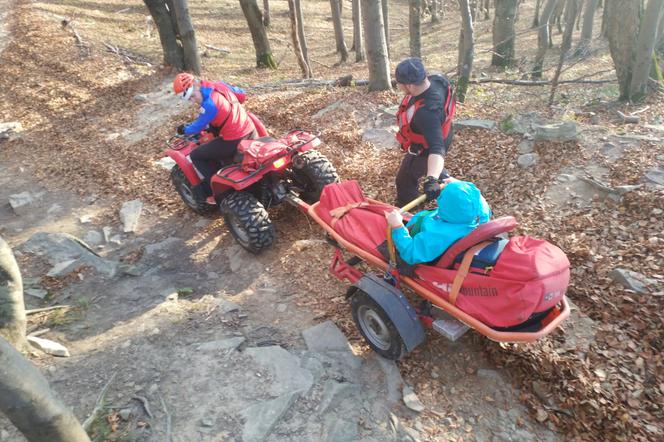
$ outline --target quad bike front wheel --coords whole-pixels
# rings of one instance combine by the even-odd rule
[[[299,198],[310,204],[317,202],[324,187],[328,184],[334,183],[339,181],[339,177],[333,165],[326,157],[316,150],[310,150],[298,155],[293,159],[295,179],[304,188]]]
[[[240,191],[231,194],[222,200],[220,206],[221,212],[231,233],[236,240],[242,247],[251,252],[257,254],[272,244],[274,240],[274,228],[270,219],[267,211],[264,207],[254,196],[249,193]]]
[[[180,167],[176,165],[172,168],[170,178],[176,190],[185,204],[192,210],[198,214],[205,215],[213,213],[217,207],[206,202],[206,197],[198,189],[191,185],[191,184]]]
[[[350,299],[350,303],[354,322],[369,345],[374,351],[383,357],[392,360],[399,360],[407,353],[405,345],[396,327],[383,308],[378,305],[366,292],[358,289]]]

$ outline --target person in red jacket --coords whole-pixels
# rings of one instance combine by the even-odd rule
[[[241,91],[225,83],[197,79],[189,73],[180,73],[175,77],[173,85],[174,92],[185,100],[191,100],[200,106],[198,118],[188,125],[178,126],[177,133],[187,135],[195,135],[204,130],[210,131],[216,138],[197,147],[190,155],[192,162],[204,179],[201,187],[206,196],[211,196],[210,179],[217,172],[220,163],[231,161],[237,151],[237,147],[241,140],[255,137],[256,131],[253,122],[242,105],[244,101],[244,95]]]

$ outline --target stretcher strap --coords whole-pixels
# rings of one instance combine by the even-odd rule
[[[463,258],[454,280],[449,296],[449,300],[452,305],[455,305],[463,282],[469,271],[473,259],[476,253],[493,242],[489,241],[484,241],[468,249]]]
[[[343,206],[338,207],[329,211],[330,214],[333,218],[330,225],[334,228],[336,222],[351,210],[355,208],[363,207],[369,205],[369,203],[365,201],[360,202],[356,202],[347,204]]]

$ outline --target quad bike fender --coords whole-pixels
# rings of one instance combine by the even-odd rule
[[[386,313],[397,329],[405,345],[408,353],[425,341],[425,332],[415,310],[409,303],[401,291],[387,282],[383,278],[371,273],[366,274],[353,285],[354,290],[348,290],[351,295],[357,288],[368,294]]]
[[[197,172],[188,156],[179,151],[170,149],[166,151],[166,155],[173,159],[183,172],[190,183],[194,186],[201,183],[201,178]]]

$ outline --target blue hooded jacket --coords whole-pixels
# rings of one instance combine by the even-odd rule
[[[488,222],[491,216],[491,209],[477,187],[472,183],[461,181],[454,181],[447,184],[437,199],[438,208],[433,210],[420,212],[411,219],[407,226],[419,225],[419,231],[412,236],[405,227],[397,228],[392,230],[392,236],[397,250],[404,261],[411,265],[429,262],[439,257],[457,240],[467,235],[480,224]]]
[[[214,89],[207,87],[201,87],[200,90],[203,100],[202,100],[200,113],[197,119],[185,127],[184,132],[187,135],[197,134],[206,128],[215,117],[218,111],[217,107],[210,96]]]

